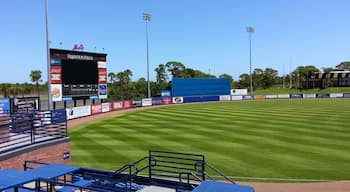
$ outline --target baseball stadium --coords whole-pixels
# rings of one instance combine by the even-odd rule
[[[343,1],[248,1],[123,1],[84,1],[52,0],[48,14],[49,0],[35,1],[12,0],[0,3],[0,18],[5,29],[0,31],[1,42],[0,109],[0,192],[350,192],[350,73],[348,12],[349,2]],[[29,71],[30,84],[24,78],[23,71]],[[43,66],[48,70],[42,74]],[[148,9],[153,12],[141,12]]]

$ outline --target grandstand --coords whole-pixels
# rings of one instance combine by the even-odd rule
[[[56,191],[60,192],[77,191],[126,192],[137,192],[135,191],[146,192],[169,191],[176,192],[213,192],[217,191],[224,192],[254,192],[252,187],[236,184],[222,173],[206,161],[204,155],[154,150],[150,150],[148,155],[133,163],[125,165],[114,171],[99,170],[68,165],[60,164],[50,164],[34,161],[25,161],[24,166],[24,171],[20,171],[13,169],[0,169],[0,191],[20,191],[24,192],[37,191]],[[227,182],[217,181],[206,172],[209,168],[221,176]],[[146,170],[148,173],[145,175],[139,174]]]

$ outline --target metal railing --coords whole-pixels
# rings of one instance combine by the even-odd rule
[[[21,113],[17,114],[5,115],[0,116],[0,154],[8,152],[35,144],[67,137],[67,130],[66,115],[65,110],[55,110],[51,111],[44,111],[28,113]]]

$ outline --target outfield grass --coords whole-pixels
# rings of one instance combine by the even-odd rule
[[[72,158],[75,165],[113,170],[127,163],[133,162],[146,155],[149,149],[157,149],[205,154],[208,161],[230,176],[294,179],[346,180],[350,180],[350,99],[321,99],[317,100],[277,100],[189,104],[172,106],[128,113],[120,116],[95,122],[69,130],[72,141]]]

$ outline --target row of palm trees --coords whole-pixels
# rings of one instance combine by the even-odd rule
[[[7,98],[13,96],[13,97],[17,96],[21,96],[23,97],[26,95],[31,94],[36,92],[39,97],[40,93],[40,86],[39,82],[42,82],[41,78],[42,76],[42,72],[39,70],[32,70],[30,74],[30,78],[31,82],[35,83],[34,85],[29,83],[21,83],[23,84],[18,83],[14,84],[6,83],[1,83],[0,86],[0,91],[3,95],[4,98]]]

